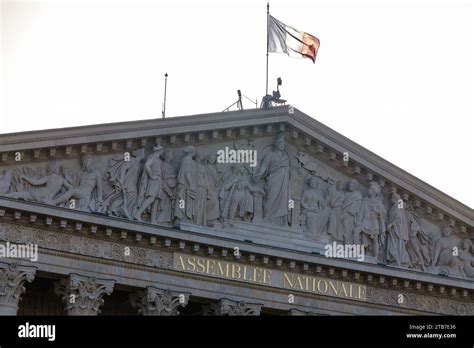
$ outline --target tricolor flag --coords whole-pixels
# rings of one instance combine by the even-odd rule
[[[275,18],[269,15],[268,32],[268,52],[285,53],[291,57],[296,58],[310,58],[314,64],[320,44],[319,39],[312,35],[295,29],[286,25]]]

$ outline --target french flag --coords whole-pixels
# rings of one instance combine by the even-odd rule
[[[310,34],[298,30],[286,25],[275,18],[269,15],[268,32],[268,52],[285,53],[289,56],[295,58],[310,58],[315,63],[316,58],[320,43],[318,38]]]

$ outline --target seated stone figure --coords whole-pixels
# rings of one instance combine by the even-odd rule
[[[75,208],[81,210],[93,210],[91,206],[92,196],[95,189],[97,196],[97,206],[94,210],[100,210],[102,205],[102,177],[99,171],[95,170],[92,165],[92,158],[89,154],[82,157],[82,172],[81,172],[78,186],[69,188],[68,191],[58,197],[51,202],[55,205],[69,201],[71,198],[79,200],[77,204],[75,204]]]
[[[53,200],[60,191],[63,186],[67,188],[71,187],[59,173],[60,169],[58,162],[54,161],[47,164],[47,175],[39,179],[30,178],[23,174],[18,177],[33,186],[38,186],[38,188],[32,188],[28,190],[20,192],[15,192],[5,195],[9,197],[48,204],[54,204]]]
[[[463,273],[462,264],[460,259],[458,255],[454,252],[457,248],[456,241],[452,237],[452,227],[447,226],[442,229],[442,237],[436,241],[434,249],[434,256],[432,262],[433,267],[438,267],[440,274],[456,277],[464,277]]]
[[[468,278],[474,278],[474,257],[472,253],[471,252],[472,246],[472,242],[468,239],[466,238],[461,241],[461,243],[459,251],[459,258],[461,262],[462,271],[463,275],[467,277]]]

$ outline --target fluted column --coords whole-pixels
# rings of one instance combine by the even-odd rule
[[[179,307],[184,307],[188,304],[190,293],[184,293],[168,290],[164,290],[149,286],[144,291],[140,291],[134,294],[130,295],[130,299],[132,307],[138,308],[138,313],[147,316],[176,316],[180,314],[178,310]]]
[[[229,316],[260,316],[262,304],[254,304],[243,302],[234,301],[226,299],[220,299],[220,300],[209,305],[203,306],[203,315]]]
[[[55,291],[57,295],[61,296],[62,301],[65,306],[66,315],[84,315],[95,316],[100,313],[100,308],[104,302],[103,297],[105,294],[110,295],[113,291],[115,280],[105,279],[100,279],[93,277],[84,276],[76,274],[70,274],[68,278],[59,280],[61,281],[55,283]]]
[[[19,301],[21,300],[21,296],[25,291],[24,282],[27,281],[31,283],[35,277],[36,267],[19,265],[18,263],[14,262],[11,263],[7,262],[0,262],[0,315],[17,315]]]

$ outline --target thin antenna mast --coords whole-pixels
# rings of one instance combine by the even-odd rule
[[[162,114],[162,118],[165,118],[166,106],[167,89],[167,79],[168,75],[169,74],[165,73],[165,83],[164,96],[164,100]]]

